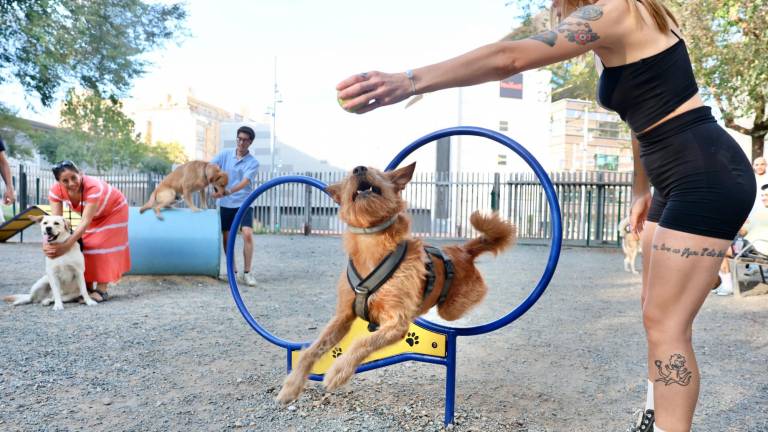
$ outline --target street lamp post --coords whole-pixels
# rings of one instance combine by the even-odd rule
[[[277,144],[276,135],[276,124],[277,104],[282,102],[277,83],[277,59],[275,56],[274,61],[274,77],[273,98],[272,105],[268,107],[266,114],[271,116],[271,132],[270,153],[271,163],[270,168],[271,178],[275,177],[277,172],[276,161],[276,148]],[[270,222],[274,233],[278,230],[276,201],[279,196],[275,190],[271,190],[272,194],[270,202]]]

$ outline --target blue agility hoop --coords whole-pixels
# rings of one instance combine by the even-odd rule
[[[554,273],[558,262],[562,244],[562,229],[561,212],[554,187],[547,173],[531,153],[514,140],[505,135],[485,128],[466,126],[460,126],[440,130],[429,134],[415,141],[398,153],[386,168],[386,172],[397,168],[404,159],[416,150],[429,143],[447,137],[458,135],[478,136],[490,139],[499,143],[513,151],[525,161],[535,173],[543,187],[548,201],[552,224],[552,242],[546,267],[537,285],[525,300],[508,314],[494,321],[481,325],[470,327],[451,327],[435,323],[422,318],[417,318],[416,323],[432,331],[445,332],[451,331],[460,336],[467,336],[484,334],[504,327],[524,314],[532,307],[545,291]]]
[[[490,139],[507,147],[523,159],[533,170],[543,187],[548,201],[552,224],[552,241],[546,267],[536,286],[524,301],[503,317],[485,324],[471,327],[453,327],[441,325],[419,317],[414,322],[425,329],[446,335],[446,351],[444,357],[438,357],[414,353],[405,353],[361,364],[355,372],[362,372],[409,360],[444,365],[446,370],[445,425],[453,423],[454,417],[457,337],[484,334],[502,328],[526,313],[543,294],[552,278],[558,262],[562,243],[562,225],[560,209],[555,190],[550,179],[540,164],[529,152],[513,139],[491,130],[477,127],[453,127],[434,132],[417,140],[402,150],[387,166],[386,171],[394,169],[409,155],[426,144],[445,137],[460,135],[478,136]],[[226,247],[226,262],[227,276],[233,297],[238,309],[246,321],[257,333],[270,342],[287,350],[287,367],[289,371],[292,366],[292,352],[300,350],[310,344],[309,342],[292,342],[279,338],[260,325],[250,313],[239,292],[234,272],[234,250],[238,228],[246,211],[255,199],[271,188],[287,183],[300,183],[314,187],[326,193],[327,184],[310,176],[290,175],[271,179],[252,191],[238,210],[233,221]],[[323,380],[321,375],[312,374],[308,378],[318,381]]]

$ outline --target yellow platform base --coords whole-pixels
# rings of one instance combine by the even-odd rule
[[[363,363],[369,362],[405,353],[416,353],[438,357],[446,357],[446,336],[440,333],[432,332],[412,322],[406,335],[402,340],[375,352],[365,359]],[[354,341],[370,334],[367,327],[369,323],[357,317],[346,337],[342,339],[340,343],[320,358],[315,364],[311,372],[313,374],[322,375],[329,369],[335,359],[343,355],[349,348]],[[297,362],[302,350],[292,351],[292,365]]]
[[[39,205],[30,207],[11,218],[0,225],[0,242],[4,242],[35,223],[28,217],[33,216],[42,216],[51,214],[51,209],[49,205]],[[68,219],[73,229],[79,225],[81,217],[78,213],[72,211],[68,208],[63,208],[63,216]]]

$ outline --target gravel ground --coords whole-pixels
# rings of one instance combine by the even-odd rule
[[[253,332],[238,313],[225,282],[203,277],[131,277],[112,288],[110,301],[93,308],[68,303],[60,314],[37,305],[14,308],[0,304],[0,339],[3,345],[0,373],[0,430],[20,431],[117,430],[148,431],[185,430],[346,431],[385,430],[442,431],[445,370],[439,366],[409,362],[361,374],[339,393],[327,394],[313,381],[299,401],[284,409],[272,402],[284,375],[285,353]],[[455,431],[624,431],[633,411],[645,403],[645,350],[639,308],[640,277],[622,271],[622,256],[618,250],[564,249],[555,279],[537,305],[517,322],[492,334],[459,339]],[[694,431],[768,431],[768,334],[765,330],[768,296],[739,299],[710,296],[695,324],[695,344],[703,376],[700,404],[694,422]],[[241,289],[251,311],[267,329],[288,340],[307,340],[315,337],[333,311],[335,281],[345,261],[338,237],[257,236],[257,287]],[[489,298],[459,325],[476,325],[500,316],[525,297],[542,272],[548,251],[545,247],[520,245],[498,258],[482,257],[479,265],[490,287]],[[39,243],[0,244],[0,295],[25,292],[44,270]]]

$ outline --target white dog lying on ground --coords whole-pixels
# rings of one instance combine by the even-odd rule
[[[62,310],[64,302],[75,301],[81,296],[87,305],[92,306],[98,304],[88,294],[84,277],[84,257],[78,245],[74,245],[69,251],[58,257],[54,258],[45,257],[46,274],[37,281],[32,287],[29,294],[20,294],[8,296],[3,299],[15,306],[19,305],[39,302],[44,306],[54,303],[53,310]],[[33,216],[29,218],[40,224],[43,238],[49,243],[61,243],[67,240],[71,234],[71,229],[65,218],[61,216],[46,216],[40,217]]]

